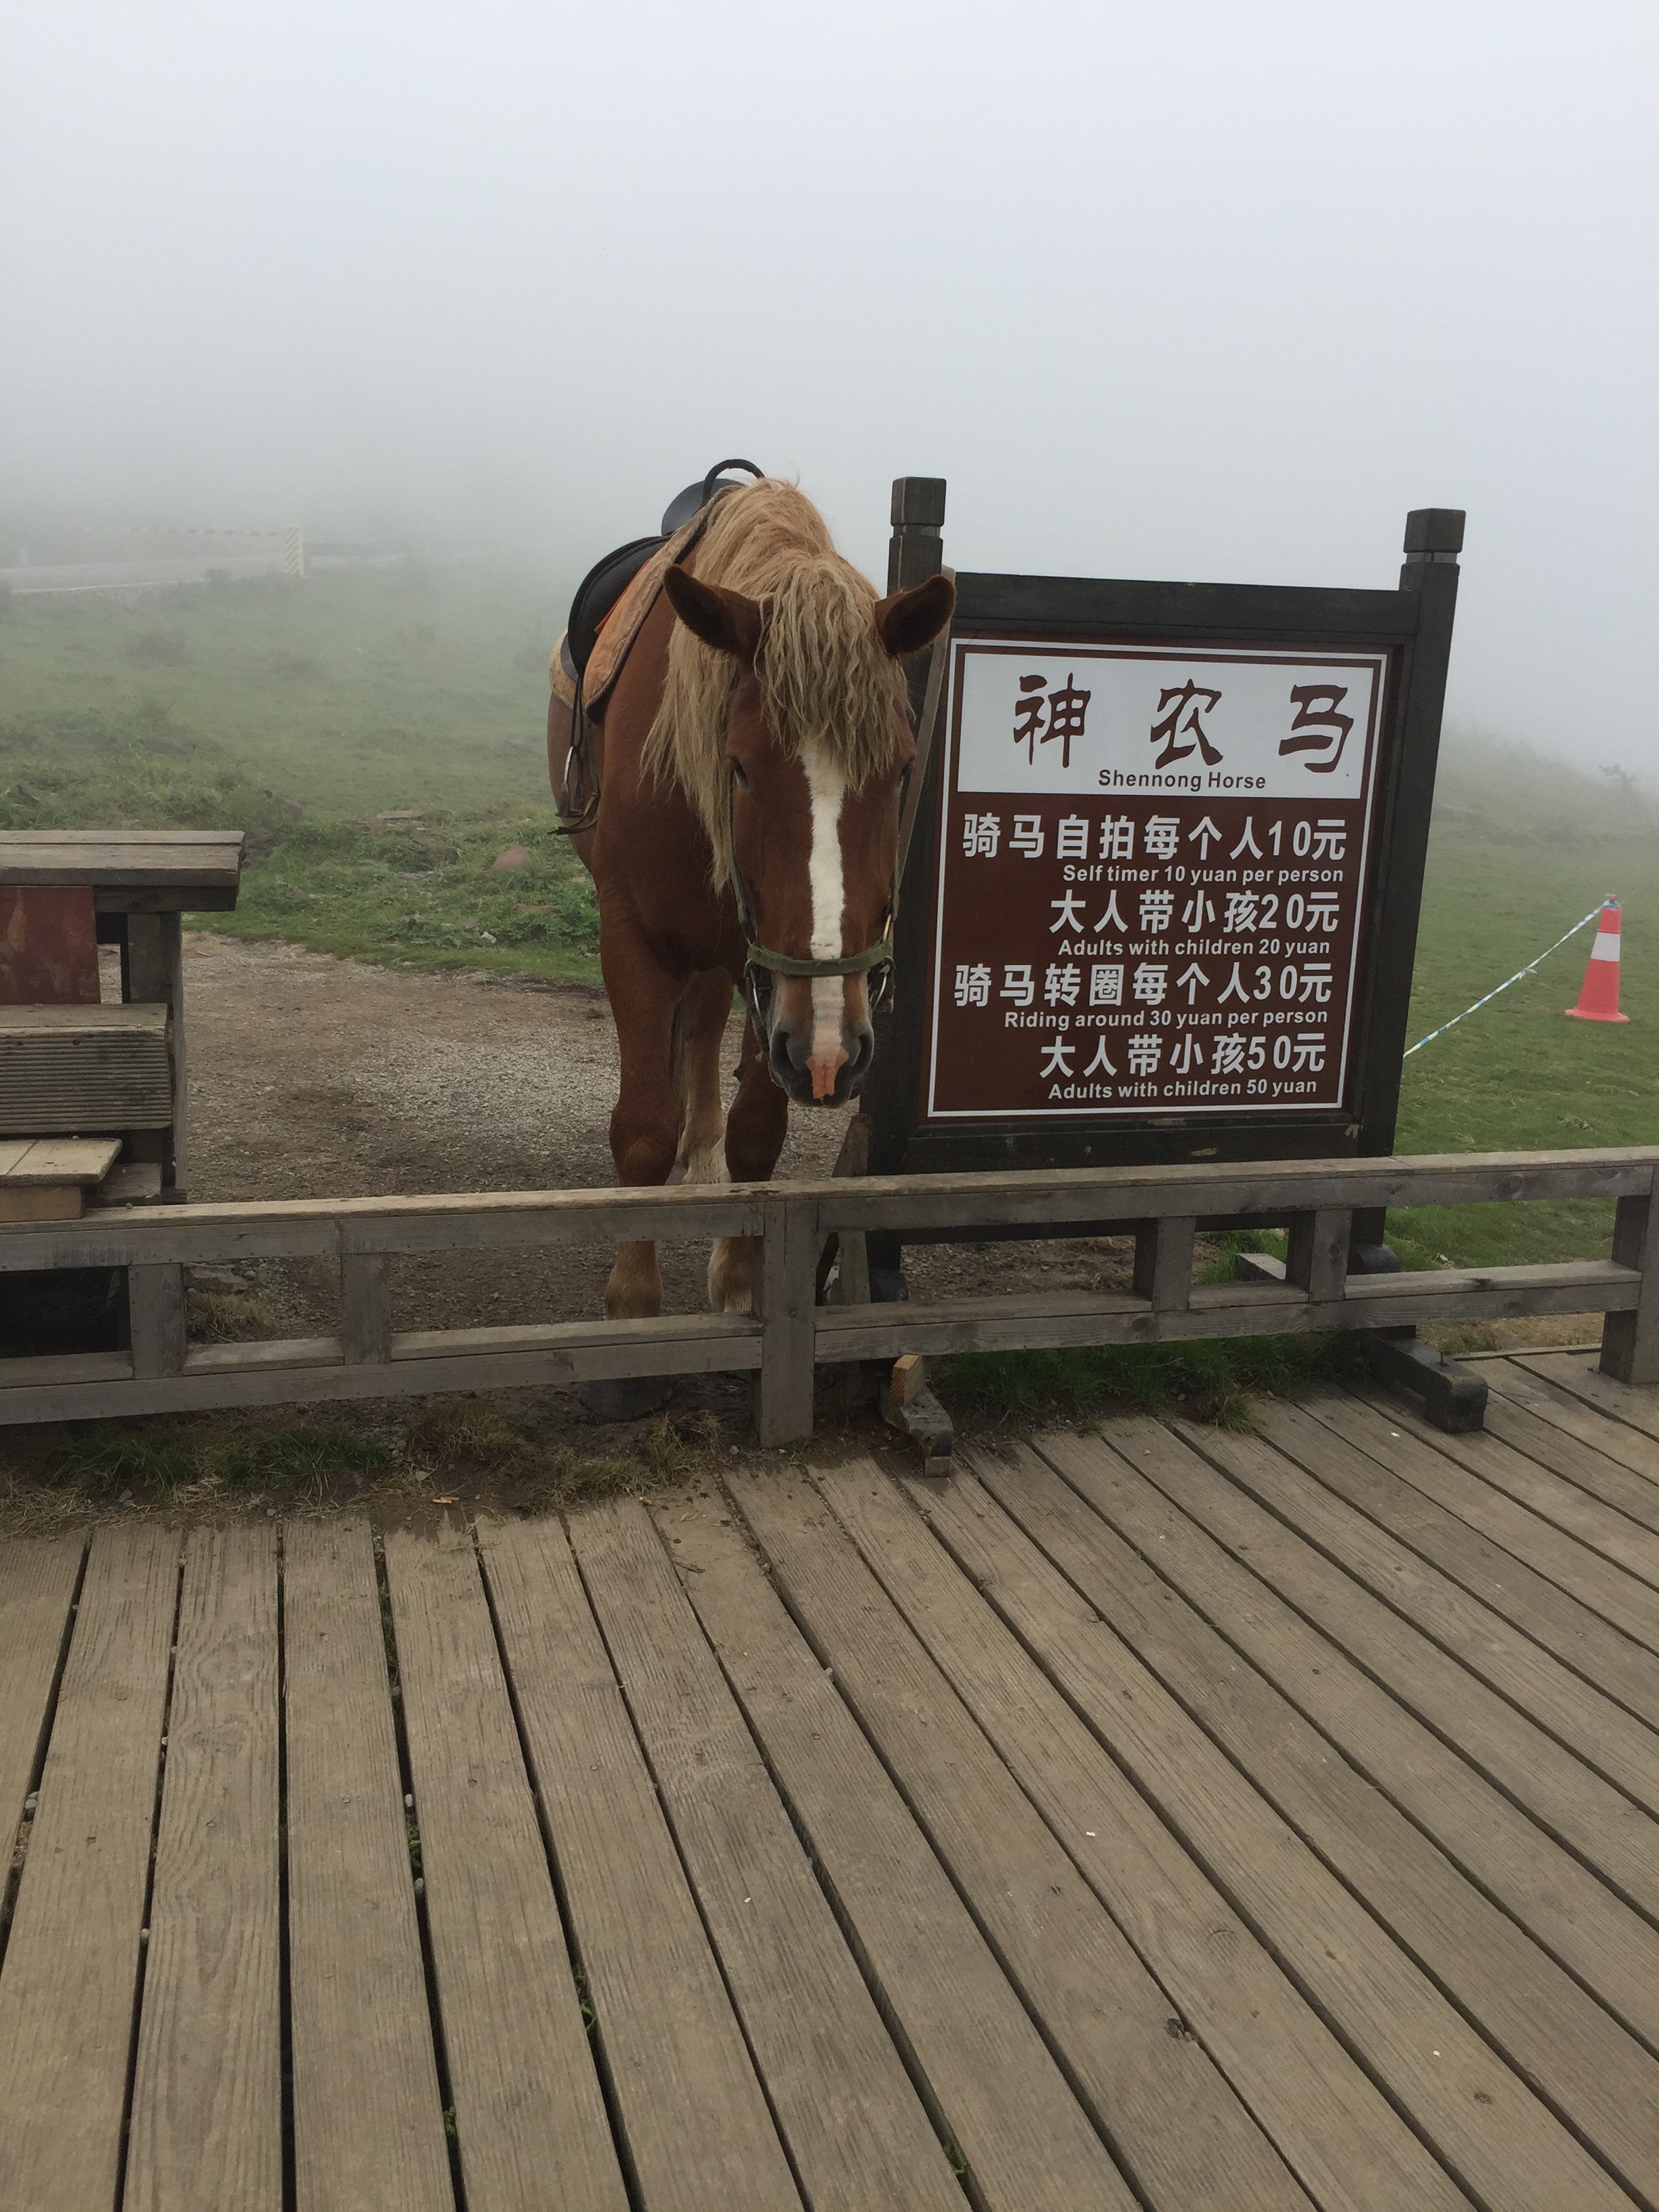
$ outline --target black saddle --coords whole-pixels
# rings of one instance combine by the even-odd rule
[[[635,575],[654,553],[717,495],[727,489],[739,488],[736,480],[723,476],[723,470],[739,467],[758,480],[765,472],[750,462],[735,458],[719,463],[702,480],[687,486],[666,507],[659,534],[631,541],[606,555],[588,573],[576,592],[571,605],[562,653],[568,676],[578,682],[585,672],[601,625]]]

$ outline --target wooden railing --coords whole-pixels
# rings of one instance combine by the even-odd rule
[[[0,1227],[0,1271],[120,1267],[128,1272],[131,1350],[0,1360],[0,1424],[725,1370],[756,1372],[761,1441],[784,1443],[811,1434],[815,1366],[919,1352],[1136,1343],[1589,1311],[1605,1314],[1601,1367],[1622,1382],[1659,1382],[1658,1148],[836,1180],[814,1182],[186,1206],[97,1213],[74,1223]],[[398,1333],[392,1327],[392,1264],[400,1255],[740,1234],[759,1238],[756,1313]],[[1137,1237],[1133,1288],[1122,1292],[994,1293],[927,1304],[816,1304],[822,1240],[869,1231],[1071,1234],[1109,1222]],[[1381,1275],[1346,1273],[1352,1212],[1391,1206],[1586,1198],[1617,1201],[1611,1256],[1604,1261]],[[188,1341],[185,1267],[319,1255],[339,1261],[342,1320],[338,1336],[198,1346]],[[1194,1240],[1203,1221],[1245,1218],[1291,1224],[1285,1282],[1194,1283]]]

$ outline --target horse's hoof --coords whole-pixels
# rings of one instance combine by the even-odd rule
[[[672,1376],[592,1379],[578,1385],[576,1395],[580,1406],[597,1419],[609,1423],[638,1419],[662,1410],[670,1401],[672,1390]]]

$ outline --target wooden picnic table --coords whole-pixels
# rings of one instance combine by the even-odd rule
[[[0,1940],[0,2202],[11,2212],[512,2212],[551,2205],[594,2212],[1627,2212],[1659,2197],[1659,1393],[1613,1385],[1583,1356],[1494,1360],[1488,1432],[1449,1437],[1370,1389],[1264,1407],[1254,1435],[1137,1418],[969,1452],[945,1482],[769,1455],[730,1477],[555,1518],[376,1535],[364,1519],[245,1517],[185,1535],[144,1517],[58,1541],[0,1544],[0,1831],[20,1840]]]

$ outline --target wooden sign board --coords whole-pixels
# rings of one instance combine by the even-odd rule
[[[1391,1149],[1463,520],[1456,511],[1423,510],[1408,518],[1406,565],[1396,591],[1355,591],[957,574],[958,599],[920,783],[897,926],[896,1009],[884,1022],[866,1101],[872,1173],[1385,1153]],[[908,478],[896,486],[890,586],[912,584],[940,563],[943,484]]]

